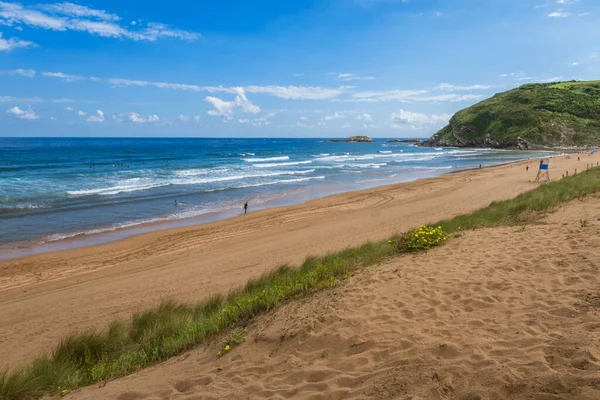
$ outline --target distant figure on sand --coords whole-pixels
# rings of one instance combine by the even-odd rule
[[[245,202],[244,207],[244,212],[246,215],[248,208],[248,202]]]
[[[528,164],[526,167],[526,172],[528,172],[529,166]]]
[[[178,204],[177,200],[174,200],[174,205],[177,206]]]

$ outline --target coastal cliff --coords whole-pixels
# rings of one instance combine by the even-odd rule
[[[490,98],[456,113],[451,119],[449,124],[423,143],[423,146],[436,147],[444,146],[463,147],[477,147],[530,150],[575,147],[587,147],[600,145],[600,81],[528,84],[509,91],[497,94]]]

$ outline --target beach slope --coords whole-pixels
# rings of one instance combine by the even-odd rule
[[[167,362],[134,375],[76,392],[67,398],[81,400],[104,399],[256,399],[264,398],[325,399],[565,399],[600,399],[600,291],[600,254],[597,250],[600,245],[600,197],[590,197],[568,204],[524,227],[500,227],[467,232],[440,247],[419,255],[400,257],[358,272],[341,286],[292,303],[253,321],[248,328],[246,341],[218,359],[219,343],[202,346]]]

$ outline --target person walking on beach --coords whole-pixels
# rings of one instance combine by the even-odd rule
[[[244,207],[244,213],[247,214],[248,206],[248,202],[245,202]]]
[[[528,164],[526,167],[526,172],[528,172],[529,166]]]

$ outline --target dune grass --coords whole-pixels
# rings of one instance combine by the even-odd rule
[[[246,325],[250,319],[293,300],[337,285],[357,269],[382,262],[391,256],[414,251],[413,246],[402,246],[404,235],[414,235],[415,230],[379,243],[369,243],[321,257],[310,257],[298,268],[283,266],[229,292],[226,296],[216,295],[196,304],[183,304],[167,301],[155,307],[134,315],[129,321],[115,321],[102,331],[91,331],[69,335],[50,354],[39,357],[26,367],[0,373],[0,400],[15,400],[36,398],[46,394],[65,394],[73,389],[132,373],[148,366],[165,360],[237,327]],[[540,212],[554,208],[570,200],[600,191],[600,169],[595,168],[578,175],[544,185],[506,201],[496,202],[478,211],[435,223],[432,227],[442,226],[442,235],[478,228],[519,224]]]

